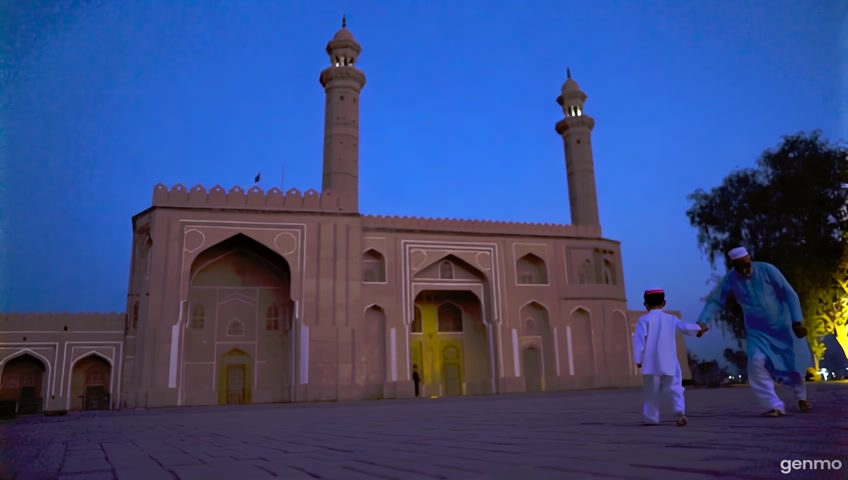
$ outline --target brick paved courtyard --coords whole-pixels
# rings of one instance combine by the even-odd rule
[[[27,417],[0,425],[3,479],[25,480],[46,479],[192,480],[315,479],[517,479],[521,480],[598,478],[619,479],[693,479],[848,478],[848,383],[810,384],[814,413],[800,414],[793,410],[784,418],[761,418],[748,387],[686,390],[690,421],[687,427],[639,425],[640,391],[636,389],[583,391],[545,394],[342,403],[204,407],[72,414],[62,417]],[[844,462],[842,471],[826,470],[781,472],[781,460],[837,460]]]

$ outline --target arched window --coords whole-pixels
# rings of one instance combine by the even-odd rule
[[[266,313],[266,330],[271,331],[276,331],[280,330],[280,307],[275,303],[267,308]]]
[[[375,250],[371,249],[363,253],[363,260],[362,264],[363,274],[363,282],[370,283],[382,283],[386,281],[386,270],[385,259],[383,255]]]
[[[440,279],[454,279],[454,268],[452,264],[448,261],[443,261],[440,266]]]
[[[578,276],[578,280],[580,284],[590,284],[595,283],[594,276],[592,261],[587,259],[581,266]]]
[[[422,333],[422,321],[420,308],[416,305],[414,308],[414,318],[410,329],[411,333]]]
[[[444,303],[438,307],[438,331],[447,333],[454,332],[462,332],[463,330],[462,319],[463,317],[461,308],[454,304],[450,303]]]
[[[227,336],[240,336],[244,335],[244,326],[242,322],[238,319],[233,319],[228,323],[227,332]]]
[[[522,285],[539,284],[547,284],[548,282],[546,265],[544,261],[536,255],[529,253],[518,259],[516,263],[516,267],[518,274],[518,284]]]
[[[201,305],[196,305],[193,309],[190,324],[190,328],[200,330],[204,329],[205,321],[205,308]]]
[[[616,281],[615,270],[612,263],[606,259],[603,264],[603,276],[602,280],[604,284],[615,285]]]

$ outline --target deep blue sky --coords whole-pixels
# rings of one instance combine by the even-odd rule
[[[780,144],[781,135],[820,128],[829,139],[848,138],[845,104],[848,31],[845,3],[838,1],[605,1],[574,3],[550,0],[522,1],[194,1],[97,2],[107,6],[53,7],[67,2],[3,2],[45,7],[9,7],[12,29],[6,36],[3,155],[5,191],[3,224],[7,248],[0,311],[124,311],[131,237],[130,217],[149,206],[154,183],[250,186],[261,169],[265,189],[278,183],[285,164],[285,187],[320,188],[324,95],[317,74],[329,64],[324,49],[346,12],[349,28],[364,48],[359,65],[369,78],[361,99],[361,210],[365,213],[569,223],[562,141],[553,130],[562,113],[555,101],[568,67],[589,97],[584,111],[597,119],[593,142],[604,236],[621,241],[629,306],[641,309],[641,291],[654,283],[666,287],[671,308],[682,309],[684,319],[695,320],[710,272],[684,214],[690,191],[715,186],[735,167],[752,165],[763,150]],[[698,343],[702,357],[720,351],[720,334]]]

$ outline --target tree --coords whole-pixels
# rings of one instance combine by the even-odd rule
[[[732,297],[723,308],[720,314],[718,324],[721,329],[724,333],[730,332],[736,341],[739,348],[743,347],[743,341],[746,337],[743,314],[741,307]],[[710,286],[710,290],[717,288],[723,277],[714,273],[706,283]],[[707,297],[703,297],[700,301],[705,301]]]
[[[821,296],[834,288],[836,268],[845,251],[844,235],[848,229],[845,220],[845,207],[848,202],[848,149],[822,140],[820,131],[784,137],[779,147],[762,152],[755,168],[739,169],[730,173],[719,186],[709,192],[699,189],[688,196],[693,205],[686,213],[691,225],[697,229],[699,246],[715,271],[718,259],[723,259],[725,268],[731,268],[725,252],[743,244],[757,260],[771,263],[780,269],[801,298],[805,321],[811,333],[822,329]],[[744,321],[737,306],[730,305],[725,308],[719,321],[727,325],[738,339],[744,338]],[[808,338],[814,351],[820,349],[818,337],[811,334]]]
[[[730,365],[734,366],[739,374],[743,376],[743,378],[747,378],[747,368],[748,360],[747,353],[743,350],[734,350],[730,348],[725,348],[723,355]]]
[[[831,287],[821,290],[818,295],[816,334],[820,344],[822,337],[832,333],[841,346],[844,352],[848,352],[848,248],[846,248],[833,274]],[[819,348],[823,356],[825,350],[823,342]],[[848,243],[848,234],[844,240]],[[818,370],[818,363],[815,368]]]

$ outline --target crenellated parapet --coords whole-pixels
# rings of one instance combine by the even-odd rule
[[[77,313],[61,312],[42,312],[24,313],[13,312],[9,313],[0,313],[0,332],[29,331],[64,331],[65,326],[70,331],[122,331],[125,323],[125,314],[114,312],[105,313],[95,312],[81,312]]]
[[[152,205],[160,207],[233,209],[247,209],[281,211],[338,212],[339,206],[338,197],[330,191],[319,192],[313,189],[302,192],[295,188],[291,189],[284,193],[280,188],[273,187],[266,192],[256,186],[252,187],[246,191],[240,187],[236,186],[227,191],[222,187],[217,185],[208,190],[200,184],[188,189],[181,184],[177,184],[170,188],[160,183],[154,187]]]
[[[601,238],[601,227],[596,225],[572,225],[476,220],[431,218],[399,216],[376,216],[368,215],[363,217],[363,228],[398,230],[431,231],[435,233],[449,232],[479,234],[511,235],[522,236],[539,236],[597,238]]]

